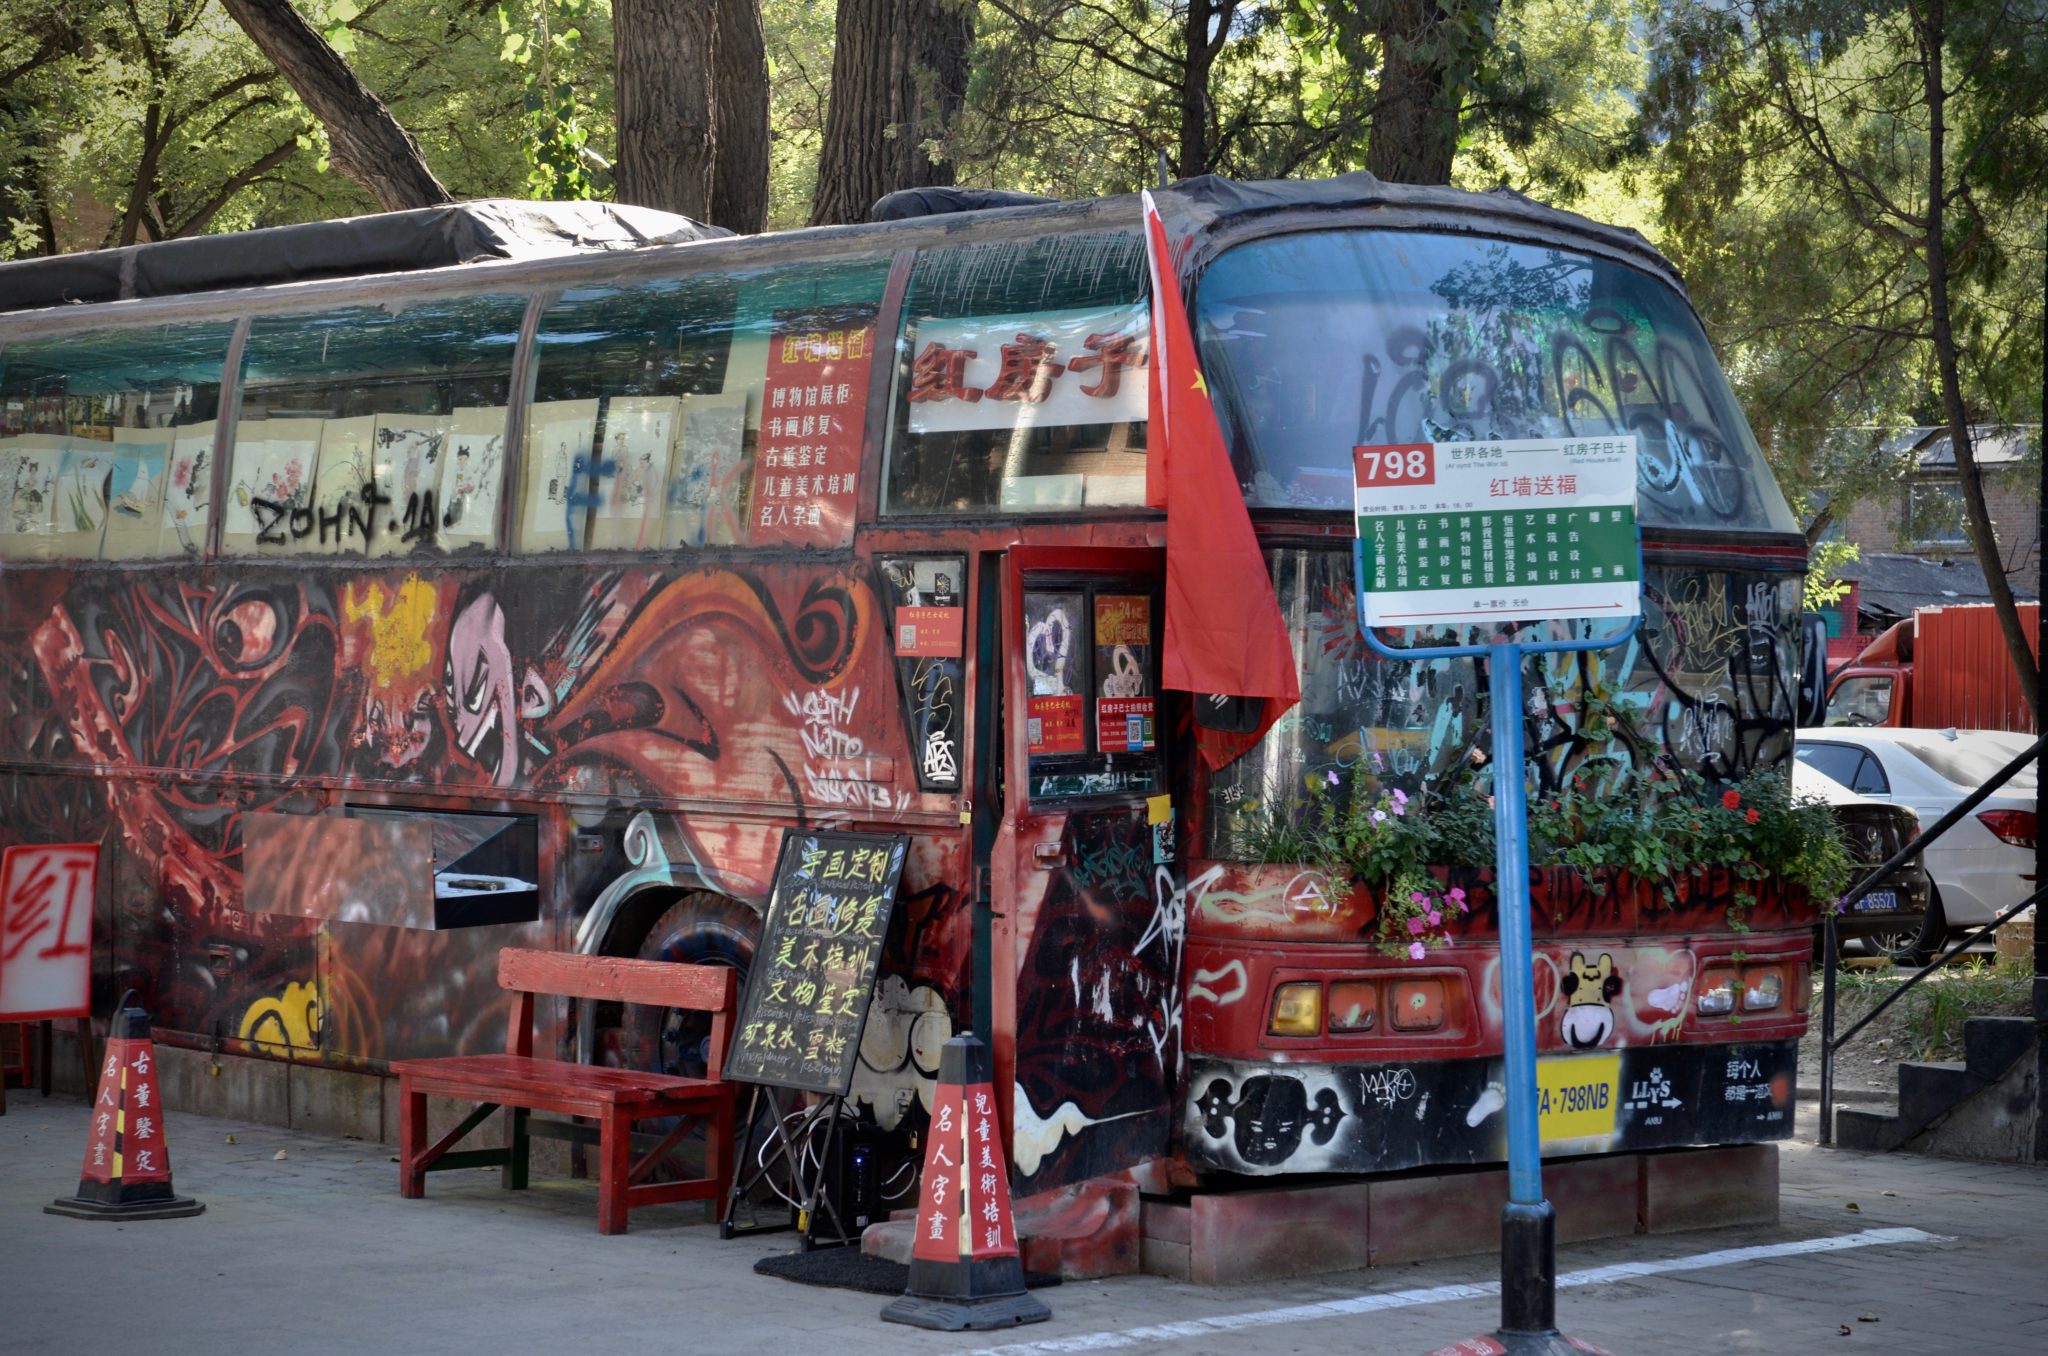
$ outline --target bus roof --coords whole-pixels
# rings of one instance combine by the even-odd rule
[[[878,221],[742,236],[682,217],[627,205],[490,200],[0,264],[0,316],[43,310],[79,313],[79,303],[169,298],[291,283],[386,277],[402,288],[403,276],[466,263],[508,265],[632,255],[659,270],[670,246],[710,243],[720,256],[733,247],[768,262],[858,250],[883,238],[909,245],[956,239],[985,227],[1004,235],[1139,223],[1136,194],[1068,201],[975,190],[926,191],[884,214],[896,194],[877,204]],[[1208,174],[1154,190],[1170,239],[1193,242],[1175,261],[1183,278],[1197,274],[1216,254],[1249,237],[1283,231],[1359,226],[1503,236],[1608,255],[1650,273],[1685,293],[1673,266],[1639,233],[1548,206],[1504,187],[1482,192],[1385,182],[1362,170],[1322,180],[1235,181]]]
[[[486,259],[519,260],[708,239],[732,234],[682,216],[629,205],[599,203],[479,200],[449,205],[0,263],[0,311],[180,295],[278,283],[412,271]]]

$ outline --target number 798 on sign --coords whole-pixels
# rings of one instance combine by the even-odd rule
[[[1354,448],[1355,482],[1359,488],[1420,486],[1434,484],[1436,469],[1433,444],[1362,446]]]

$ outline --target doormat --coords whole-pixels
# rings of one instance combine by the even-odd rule
[[[863,1255],[857,1247],[838,1247],[772,1255],[758,1259],[753,1268],[757,1273],[810,1285],[849,1289],[865,1293],[895,1296],[903,1294],[908,1283],[909,1267],[891,1260]],[[1027,1288],[1039,1288],[1061,1284],[1058,1274],[1025,1273]]]

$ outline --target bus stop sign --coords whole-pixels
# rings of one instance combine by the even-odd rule
[[[1376,653],[1395,660],[1486,659],[1490,692],[1504,1062],[1507,1074],[1509,1199],[1502,1213],[1502,1328],[1468,1348],[1521,1356],[1594,1350],[1558,1333],[1555,1322],[1555,1215],[1542,1193],[1526,814],[1523,661],[1530,654],[1598,650],[1631,638],[1641,621],[1641,554],[1636,522],[1636,449],[1634,436],[1360,446],[1353,450],[1358,530],[1354,559],[1361,636]],[[1376,636],[1374,628],[1487,628],[1487,640],[1395,648]],[[1593,637],[1523,638],[1522,624],[1602,618],[1621,623]]]

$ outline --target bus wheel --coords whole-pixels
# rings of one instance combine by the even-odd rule
[[[754,956],[760,930],[760,916],[741,902],[708,892],[694,892],[677,899],[656,919],[635,955],[642,959],[729,967],[737,970],[742,988]],[[623,1012],[620,1034],[620,1061],[624,1066],[697,1079],[706,1076],[711,1028],[710,1013],[632,1005]]]

